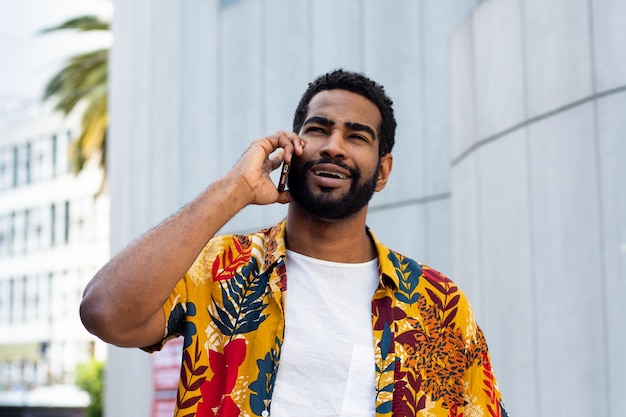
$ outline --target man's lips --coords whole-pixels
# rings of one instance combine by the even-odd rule
[[[346,181],[352,178],[351,172],[347,169],[332,163],[321,163],[313,166],[310,171],[314,176],[314,181],[321,187],[338,187],[344,185]]]
[[[351,178],[351,174],[350,171],[335,164],[329,163],[324,163],[322,164],[317,164],[312,167],[311,170],[315,175],[329,178],[333,178],[345,180]]]

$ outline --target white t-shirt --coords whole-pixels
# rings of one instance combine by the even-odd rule
[[[285,303],[285,336],[281,351],[279,367],[271,405],[271,417],[337,416],[346,417],[375,416],[375,368],[371,308],[372,297],[378,285],[377,260],[356,264],[345,264],[314,259],[288,250],[286,259],[287,277],[287,297]]]

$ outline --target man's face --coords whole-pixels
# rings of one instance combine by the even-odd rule
[[[367,205],[373,194],[385,185],[379,183],[380,159],[378,155],[379,144],[378,129],[381,123],[381,116],[377,106],[361,95],[344,90],[335,89],[322,91],[313,97],[309,104],[307,116],[298,135],[306,142],[302,156],[293,160],[288,183],[290,192],[296,203],[315,216],[327,219],[340,219],[348,217],[360,211]]]

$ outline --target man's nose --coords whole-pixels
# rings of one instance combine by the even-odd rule
[[[320,151],[320,155],[332,158],[341,158],[345,157],[345,139],[340,131],[334,131],[329,135],[328,135]]]

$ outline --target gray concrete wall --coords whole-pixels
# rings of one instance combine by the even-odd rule
[[[115,44],[112,51],[111,88],[110,186],[112,205],[112,249],[114,253],[198,194],[204,187],[229,169],[250,141],[280,129],[290,129],[293,110],[309,81],[319,74],[338,67],[364,72],[385,85],[396,106],[399,125],[393,175],[388,188],[374,198],[369,223],[381,238],[391,246],[447,273],[452,269],[450,215],[449,128],[449,37],[477,3],[473,0],[451,2],[402,0],[391,2],[379,0],[315,1],[272,0],[256,1],[191,0],[168,2],[137,1],[116,2],[114,24]],[[148,356],[132,350],[112,349],[107,376],[107,417],[147,415],[150,397]],[[247,208],[225,227],[225,231],[246,231],[273,224],[286,214],[285,206]]]
[[[491,0],[482,3],[455,33],[452,44],[452,200],[454,272],[458,282],[468,293],[494,353],[494,363],[512,415],[554,416],[622,416],[626,362],[621,352],[626,341],[626,308],[620,299],[626,288],[626,187],[626,142],[624,136],[626,101],[626,49],[622,48],[626,32],[626,3],[616,0],[552,0]]]

